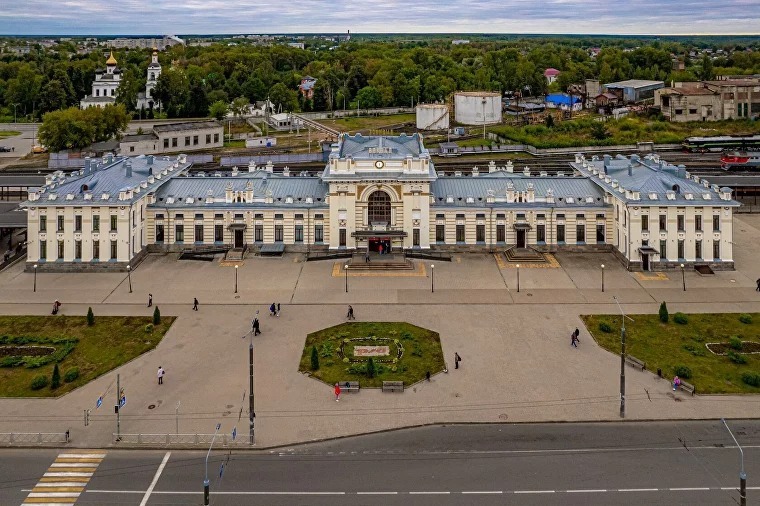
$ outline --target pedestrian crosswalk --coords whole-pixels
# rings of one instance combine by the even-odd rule
[[[23,504],[30,504],[52,506],[61,506],[74,504],[77,500],[106,454],[102,452],[70,452],[59,454],[39,481],[28,495]]]

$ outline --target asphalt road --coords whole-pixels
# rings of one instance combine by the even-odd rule
[[[738,505],[739,452],[721,422],[695,422],[504,425],[456,425],[409,429],[263,452],[230,452],[214,448],[208,463],[212,505],[382,505],[395,504],[436,505],[483,504],[572,505],[646,504]],[[90,450],[86,452],[105,454],[90,478],[76,504],[143,505],[203,505],[204,451],[160,451]],[[0,505],[21,504],[30,493],[39,494],[40,487],[35,488],[46,472],[76,469],[48,467],[56,460],[64,463],[68,450],[31,450],[12,449],[0,451]],[[744,449],[748,486],[748,504],[760,504],[760,420],[728,422]]]

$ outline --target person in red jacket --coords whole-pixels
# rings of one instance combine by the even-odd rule
[[[338,403],[341,392],[341,388],[339,384],[337,382],[334,387],[335,399]]]

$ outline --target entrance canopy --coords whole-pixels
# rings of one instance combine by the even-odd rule
[[[524,223],[515,223],[514,225],[514,229],[517,230],[529,230],[532,228],[530,224]]]
[[[371,230],[365,230],[359,231],[352,232],[351,236],[363,239],[377,239],[400,238],[405,237],[408,235],[405,231],[397,230],[387,231]]]
[[[244,223],[231,223],[228,228],[231,230],[245,230],[248,226]]]
[[[652,255],[660,253],[657,250],[650,246],[643,246],[638,249],[639,253],[643,255]]]

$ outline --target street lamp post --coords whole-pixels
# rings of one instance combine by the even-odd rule
[[[254,364],[253,357],[254,359],[253,336],[254,332],[252,330],[251,335],[251,341],[249,347],[249,445],[254,445],[255,423],[254,398]]]
[[[431,269],[431,293],[434,293],[434,264],[432,264],[430,265]]]
[[[238,265],[235,265],[235,288],[234,293],[238,293]]]
[[[179,432],[179,423],[178,412],[180,405],[181,401],[178,401],[176,406],[175,409],[176,434],[180,433]]]
[[[616,296],[613,297],[622,315],[621,324],[621,361],[620,384],[620,417],[625,418],[625,367],[626,345],[626,339],[625,318],[631,319],[625,315]]]
[[[344,264],[345,280],[345,292],[348,293],[348,264],[346,264],[345,266]]]
[[[725,426],[732,438],[736,444],[740,452],[740,471],[739,475],[740,479],[740,506],[746,506],[746,474],[744,468],[744,459],[743,450],[734,436],[723,417],[721,420]]]
[[[686,291],[685,275],[685,271],[684,270],[685,266],[682,262],[680,265],[680,266],[682,274],[682,279],[683,291]]]
[[[601,264],[601,291],[603,292],[605,291],[604,278],[604,273],[605,265],[603,264]]]
[[[131,293],[133,292],[132,288],[131,277],[131,266],[129,265],[127,265],[126,270],[127,268],[128,275],[129,293]]]
[[[14,123],[17,123],[17,115],[16,110],[17,112],[17,106],[21,104],[18,103],[14,103],[13,105],[14,109]]]
[[[210,502],[210,492],[209,488],[210,486],[210,482],[208,478],[208,459],[216,436],[222,424],[217,423],[215,432],[210,445],[205,461],[205,468],[204,491],[204,505],[208,506]]]
[[[519,294],[520,290],[520,265],[518,264],[516,264],[517,272],[517,291]]]
[[[36,264],[33,265],[34,273],[34,280],[33,291],[36,292],[37,280],[37,273],[38,265]]]

